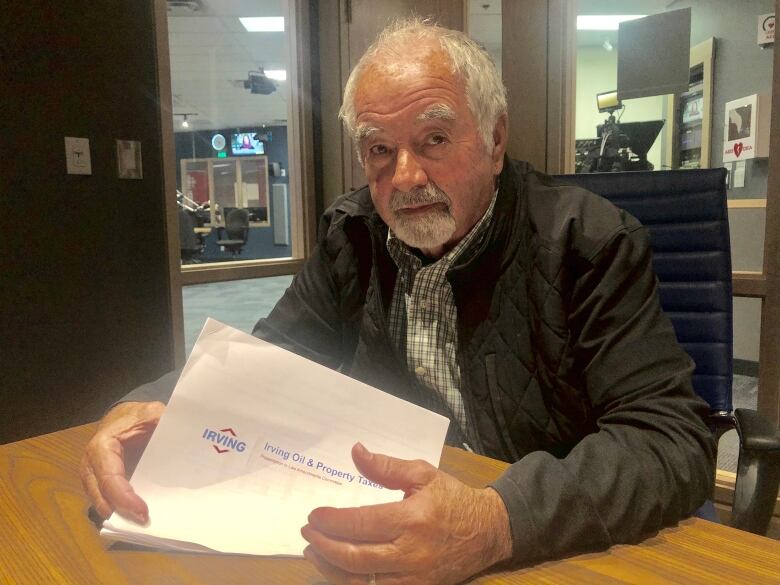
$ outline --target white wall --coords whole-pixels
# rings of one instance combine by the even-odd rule
[[[763,267],[763,246],[766,216],[766,208],[748,208],[730,207],[728,211],[729,215],[732,262],[732,268],[736,271],[752,271],[761,272]],[[761,300],[752,298],[734,298],[734,343],[733,358],[757,362],[759,358],[761,318]]]
[[[761,300],[756,298],[749,298],[733,297],[733,326],[734,330],[733,341],[733,358],[738,359],[759,362],[761,319]]]
[[[582,47],[577,49],[576,81],[575,135],[577,139],[596,138],[596,125],[603,123],[608,115],[599,113],[596,104],[596,94],[617,89],[617,50],[607,51],[600,47]],[[653,96],[653,97],[634,99],[624,101],[625,109],[620,121],[628,122],[664,119],[663,106],[664,96]],[[657,170],[661,170],[661,145],[664,137],[663,130],[648,153],[648,159]]]

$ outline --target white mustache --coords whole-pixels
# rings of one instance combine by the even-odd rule
[[[419,188],[406,192],[395,190],[391,198],[390,206],[393,211],[397,211],[401,209],[409,207],[429,205],[437,203],[443,203],[449,208],[451,201],[447,194],[436,186],[430,183],[424,187]]]

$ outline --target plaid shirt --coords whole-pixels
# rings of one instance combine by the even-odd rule
[[[461,376],[457,360],[457,313],[451,286],[446,277],[447,272],[456,260],[467,261],[478,249],[490,224],[496,199],[497,191],[488,209],[483,216],[464,238],[451,250],[435,262],[423,266],[423,260],[389,230],[387,242],[387,249],[399,269],[390,308],[388,321],[391,336],[401,354],[405,354],[409,369],[421,384],[432,390],[460,427],[466,437],[470,437],[465,409],[460,389]]]

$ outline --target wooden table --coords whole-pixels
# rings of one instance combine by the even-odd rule
[[[250,557],[109,550],[87,517],[88,502],[79,482],[77,467],[84,446],[94,429],[94,425],[86,425],[0,447],[0,581],[3,585],[88,584],[115,585],[143,583],[190,584],[322,585],[325,581],[306,561]],[[570,585],[625,583],[647,584],[682,583],[773,585],[780,583],[780,542],[693,518],[650,538],[638,546],[616,546],[604,553],[582,555],[509,574],[480,578],[476,583],[514,583]],[[483,485],[502,471],[506,464],[447,448],[441,467],[471,485]]]

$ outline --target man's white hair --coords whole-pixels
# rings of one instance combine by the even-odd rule
[[[358,143],[357,115],[354,101],[357,82],[367,64],[384,53],[403,53],[404,46],[416,47],[423,41],[437,41],[449,57],[453,74],[460,76],[464,82],[468,106],[477,123],[480,135],[487,149],[492,147],[494,129],[499,117],[507,111],[506,89],[490,56],[481,46],[462,32],[444,28],[424,19],[414,17],[396,21],[384,29],[360,59],[348,78],[339,115],[351,137]],[[357,143],[359,159],[361,154]]]

